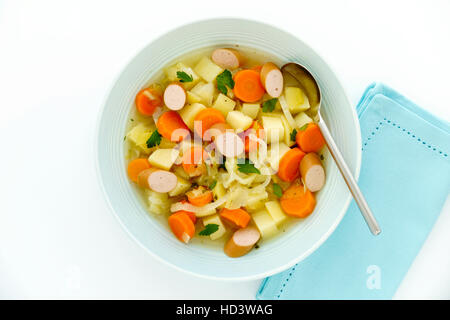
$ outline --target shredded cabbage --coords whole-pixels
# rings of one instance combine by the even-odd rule
[[[225,208],[233,210],[245,206],[247,202],[249,191],[247,188],[237,185],[230,189],[228,201],[225,204]]]

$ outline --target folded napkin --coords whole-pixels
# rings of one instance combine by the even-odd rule
[[[357,107],[362,133],[362,165],[359,184],[381,227],[382,233],[376,237],[372,236],[367,228],[356,204],[353,201],[347,213],[335,231],[321,247],[303,261],[288,270],[264,280],[257,294],[257,299],[391,299],[421,247],[439,215],[450,189],[450,124],[433,116],[385,85],[375,83],[367,88]]]

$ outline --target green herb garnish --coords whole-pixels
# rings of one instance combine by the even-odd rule
[[[324,158],[324,157],[321,153],[320,158],[323,162]]]
[[[281,196],[282,198],[283,191],[282,193],[282,188],[276,183],[274,183],[273,186],[273,191],[276,196],[280,198]]]
[[[263,112],[272,112],[275,108],[276,104],[278,101],[278,99],[277,98],[273,98],[268,100],[263,103],[263,109],[262,107]]]
[[[309,123],[307,123],[298,129],[301,131],[307,130],[305,129],[308,127]]]
[[[291,132],[290,136],[290,140],[295,142],[296,140],[297,130],[295,129]]]
[[[188,82],[192,82],[193,80],[193,79],[192,75],[190,75],[183,71],[177,71],[177,78],[179,78],[182,83]]]
[[[151,148],[155,146],[160,144],[161,140],[161,136],[157,130],[155,130],[146,142],[147,148]]]
[[[220,74],[216,77],[217,84],[217,88],[224,94],[226,95],[228,91],[227,87],[233,89],[235,84],[233,78],[232,80],[232,75],[230,71],[226,69]]]
[[[129,120],[133,122],[135,120],[132,118]]]
[[[215,180],[210,184],[209,189],[212,190],[213,190],[217,184],[217,180]]]
[[[260,174],[260,172],[249,159],[245,159],[245,162],[243,163],[238,163],[237,166],[239,171],[245,173],[255,173]]]
[[[204,236],[208,236],[214,233],[219,229],[219,225],[217,224],[207,224],[203,230],[199,232],[199,235]]]

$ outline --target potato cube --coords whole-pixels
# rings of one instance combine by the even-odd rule
[[[266,191],[255,194],[256,193],[253,193],[249,194],[246,204],[246,208],[250,211],[254,211],[263,207],[265,199],[269,198],[268,197],[268,193]]]
[[[210,235],[210,239],[213,240],[219,239],[220,238],[226,233],[226,229],[221,220],[218,214],[216,214],[203,218],[203,225],[205,226],[209,224],[217,224],[219,227],[219,229],[215,232]]]
[[[273,170],[277,171],[278,173],[279,163],[284,154],[290,150],[290,149],[285,143],[281,142],[279,143],[273,143],[268,149],[268,161]]]
[[[200,103],[202,100],[202,98],[196,94],[190,91],[188,91],[186,92],[187,98],[187,103],[189,104]]]
[[[200,97],[202,102],[208,106],[210,106],[212,103],[214,95],[215,89],[214,85],[212,83],[208,83],[200,82],[190,91],[195,94],[199,97]]]
[[[241,112],[253,119],[257,119],[256,118],[261,108],[259,103],[243,103]]]
[[[275,222],[271,216],[270,216],[266,210],[261,210],[253,214],[252,213],[252,218],[255,223],[255,224],[260,232],[262,238],[267,238],[272,236],[278,232],[278,230]]]
[[[285,132],[285,127],[284,129],[283,123],[280,117],[276,117],[264,116],[262,118],[262,125],[265,131],[267,140],[267,143],[276,143],[280,141],[283,141]]]
[[[134,143],[136,146],[144,152],[149,152],[149,149],[147,147],[146,142],[150,137],[154,129],[141,123],[131,129],[127,134],[127,139]]]
[[[243,113],[239,111],[230,111],[227,116],[226,120],[230,126],[238,132],[240,132],[244,131],[249,128],[252,124],[253,123],[253,119]]]
[[[197,64],[194,68],[194,71],[201,77],[208,82],[212,82],[217,76],[218,75],[223,72],[223,69],[210,60],[208,57],[203,57]]]
[[[206,108],[203,104],[199,103],[194,103],[184,107],[184,108],[179,111],[179,113],[182,119],[191,131],[194,129],[194,120],[196,115],[202,110],[206,109]]]
[[[275,222],[277,226],[281,224],[287,217],[283,211],[280,204],[277,200],[273,200],[275,201],[269,201],[265,203],[265,206],[269,214]]]
[[[194,81],[181,83],[183,87],[187,90],[188,90],[194,86],[200,79],[200,77],[189,67],[182,63],[177,63],[177,64],[173,66],[166,69],[166,73],[168,80],[173,81],[178,81],[179,79],[177,75],[177,72],[184,72],[189,75],[192,76],[193,80]]]
[[[227,117],[228,113],[234,109],[236,104],[236,102],[225,95],[221,93],[220,92],[214,103],[212,107],[220,111],[225,116],[223,117]]]
[[[173,197],[176,196],[183,194],[187,191],[188,191],[191,186],[191,183],[187,180],[186,180],[181,177],[177,176],[178,182],[177,180],[177,184],[175,188],[169,192],[169,196]]]
[[[170,169],[178,156],[179,152],[178,150],[174,149],[157,149],[149,156],[148,160],[151,165],[161,169],[167,170],[171,170]]]
[[[306,124],[313,122],[313,121],[306,113],[302,112],[298,114],[294,117],[294,119],[298,128],[301,128]]]
[[[301,89],[296,87],[287,87],[286,86],[284,96],[285,94],[286,101],[289,107],[289,111],[294,114],[307,110],[310,106],[309,105],[308,99]]]

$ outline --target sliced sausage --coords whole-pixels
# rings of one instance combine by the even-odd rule
[[[309,153],[305,155],[300,163],[300,172],[304,182],[307,188],[312,192],[318,191],[322,188],[325,183],[325,172],[320,160],[319,156],[315,153]]]
[[[178,181],[177,176],[173,173],[168,171],[155,168],[151,168],[143,171],[138,175],[138,185],[142,187],[150,189],[157,192],[164,193],[168,192],[172,190],[176,187]]]
[[[243,62],[243,58],[242,56],[237,50],[229,48],[220,48],[215,50],[212,54],[212,59],[214,63],[225,69],[235,69],[239,67],[242,63]]]
[[[283,88],[283,76],[279,68],[275,64],[271,62],[266,62],[263,66],[260,73],[261,78],[261,82],[269,95],[274,98],[278,97],[282,94]]]
[[[260,238],[260,233],[255,227],[251,226],[236,231],[224,246],[224,251],[228,256],[233,258],[242,256],[246,254],[250,251]]]
[[[164,92],[164,97],[163,95],[165,105],[170,109],[173,110],[179,110],[183,108],[186,102],[186,94],[185,90],[180,83],[170,83],[166,88]]]
[[[245,147],[243,140],[236,134],[228,131],[224,133],[217,136],[214,142],[219,152],[226,157],[233,158],[231,157],[236,157],[244,153]]]

